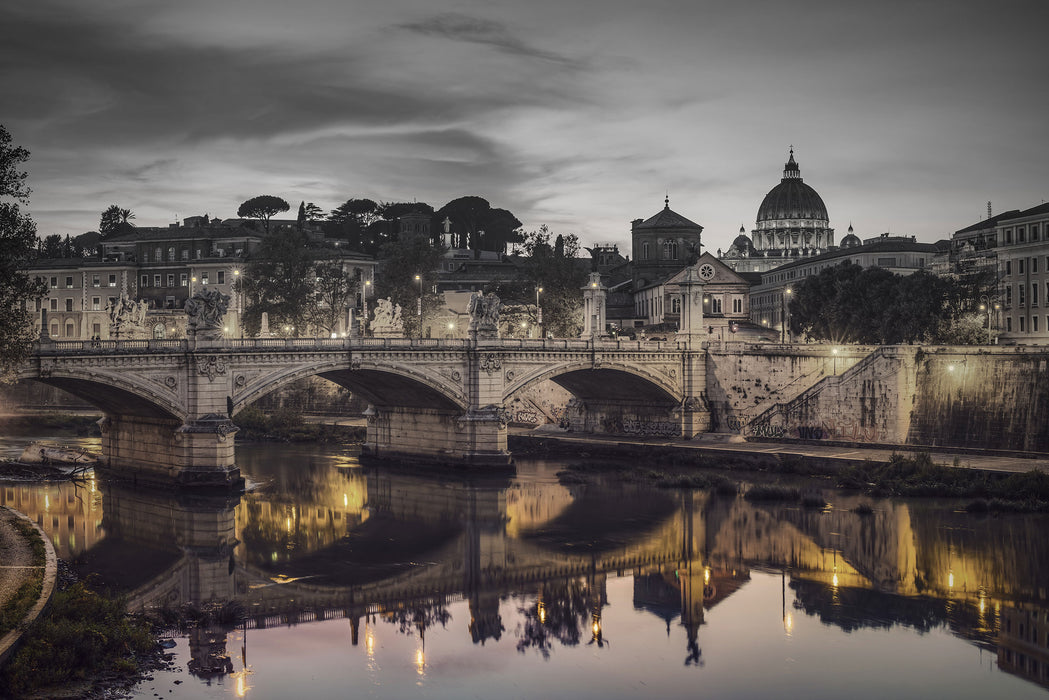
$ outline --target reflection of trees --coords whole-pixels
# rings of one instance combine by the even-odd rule
[[[414,634],[417,630],[421,635],[425,630],[439,624],[444,628],[452,617],[442,601],[416,601],[398,609],[384,612],[382,616],[386,621],[396,626],[401,634]]]
[[[589,624],[591,617],[591,591],[586,581],[576,579],[545,584],[542,588],[535,604],[527,608],[519,608],[524,620],[517,648],[520,653],[532,647],[542,654],[544,658],[548,658],[554,641],[560,642],[564,646],[577,646],[580,642],[582,632]]]
[[[864,628],[889,629],[896,625],[903,625],[924,633],[938,627],[948,627],[961,637],[972,639],[978,644],[992,644],[995,632],[994,620],[982,621],[977,607],[968,602],[927,597],[907,597],[869,589],[836,587],[820,582],[794,579],[789,584],[796,594],[795,607],[803,610],[807,615],[816,616],[825,624],[833,624],[848,632]]]

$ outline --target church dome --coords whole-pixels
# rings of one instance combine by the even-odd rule
[[[757,222],[799,219],[827,222],[829,218],[825,204],[817,192],[802,180],[799,167],[791,150],[789,159],[785,166],[782,181],[767,193],[758,210]]]
[[[846,248],[859,246],[862,244],[860,238],[854,234],[851,223],[848,230],[848,234],[841,240],[840,248]]]
[[[741,227],[739,235],[734,240],[729,251],[734,251],[745,256],[750,256],[754,254],[754,249],[752,241],[745,233],[743,227]]]

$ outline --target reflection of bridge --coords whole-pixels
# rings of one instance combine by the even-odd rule
[[[103,460],[113,472],[127,471],[137,478],[185,484],[225,484],[239,480],[234,460],[234,412],[265,394],[304,377],[321,376],[358,393],[370,402],[365,453],[375,456],[487,465],[508,463],[504,404],[513,394],[550,379],[573,393],[572,428],[588,432],[628,423],[674,424],[674,432],[688,438],[710,426],[702,398],[705,390],[705,353],[686,339],[679,343],[640,343],[635,341],[523,340],[287,339],[201,341],[192,340],[40,342],[17,378],[45,381],[103,409]]]

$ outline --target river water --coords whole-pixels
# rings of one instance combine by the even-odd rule
[[[1049,682],[1049,542],[1046,516],[979,516],[963,513],[958,502],[872,499],[825,489],[829,507],[821,511],[690,490],[660,489],[598,477],[560,479],[563,462],[519,460],[516,473],[478,477],[361,465],[349,447],[264,445],[238,447],[238,461],[253,490],[237,498],[176,496],[113,485],[96,478],[82,485],[0,483],[0,503],[31,515],[81,576],[91,575],[127,594],[131,607],[199,608],[205,622],[173,637],[174,666],[134,689],[136,698],[291,698],[724,698],[1045,697]],[[15,454],[26,441],[7,439],[0,446]]]

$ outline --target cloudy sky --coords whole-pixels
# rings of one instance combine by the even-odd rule
[[[778,182],[792,143],[804,178],[822,195],[840,239],[851,222],[862,237],[889,231],[931,242],[984,217],[989,199],[995,211],[1039,205],[1049,194],[1049,48],[1046,2],[921,2],[633,0],[426,1],[278,0],[38,0],[0,4],[0,119],[18,144],[30,149],[31,209],[41,235],[95,230],[101,210],[113,203],[136,211],[138,225],[161,225],[188,215],[234,216],[240,202],[258,194],[276,194],[297,206],[303,199],[329,210],[351,197],[426,202],[437,207],[461,195],[477,195],[514,212],[529,230],[544,224],[589,243],[617,243],[628,253],[630,220],[656,214],[668,193],[672,209],[705,226],[704,243],[710,250],[728,246],[741,224],[750,230],[763,195]]]

